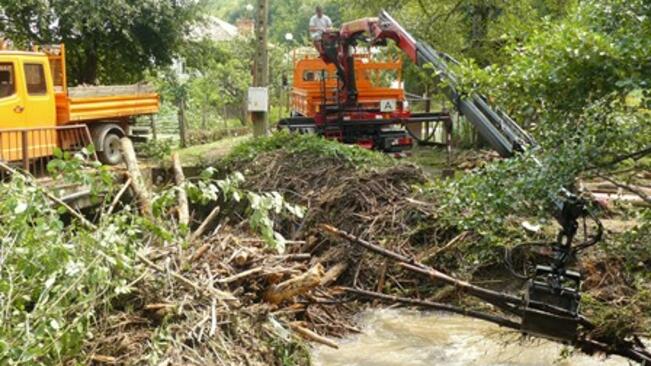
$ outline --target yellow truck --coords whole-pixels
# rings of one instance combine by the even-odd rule
[[[114,165],[120,163],[119,138],[130,135],[134,117],[159,113],[160,105],[159,96],[149,87],[142,85],[116,86],[100,86],[67,88],[65,49],[63,45],[36,48],[31,52],[0,50],[0,161],[22,166],[26,170],[43,169],[56,148],[66,151],[84,148],[92,143],[99,158],[105,164]]]

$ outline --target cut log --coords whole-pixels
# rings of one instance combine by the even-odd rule
[[[272,304],[279,304],[288,299],[307,292],[316,287],[319,286],[324,275],[324,269],[321,264],[317,264],[306,272],[281,283],[271,286],[266,292],[264,296],[264,300]]]
[[[182,165],[180,159],[179,154],[176,152],[172,154],[172,159],[175,183],[177,187],[178,212],[179,220],[179,225],[188,225],[190,221],[189,206],[188,202],[187,193],[184,186],[185,182],[185,177],[183,171]]]
[[[339,347],[335,342],[312,331],[304,327],[298,322],[293,322],[289,324],[289,325],[292,330],[298,334],[303,338],[308,341],[319,343],[333,348],[338,349]]]
[[[152,212],[151,203],[151,196],[143,177],[139,167],[132,141],[126,137],[121,138],[121,146],[123,158],[128,170],[129,175],[132,180],[131,186],[137,199],[140,211],[145,216],[151,216]]]
[[[327,286],[337,280],[339,276],[345,272],[349,265],[345,262],[341,262],[336,264],[328,270],[321,280],[321,286]]]

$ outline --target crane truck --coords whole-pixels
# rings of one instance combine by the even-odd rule
[[[160,107],[159,96],[148,87],[143,85],[121,86],[105,86],[68,88],[64,45],[37,47],[31,52],[0,50],[0,161],[22,166],[27,171],[44,170],[45,164],[57,149],[72,150],[83,148],[93,144],[100,160],[106,164],[115,165],[122,161],[119,149],[119,138],[130,135],[131,123],[134,117],[158,113]]]
[[[485,140],[505,159],[515,155],[539,149],[535,139],[505,113],[492,105],[485,97],[479,94],[463,94],[459,92],[457,76],[452,72],[450,64],[458,63],[451,56],[435,50],[425,43],[417,40],[384,10],[378,17],[360,19],[343,24],[341,29],[326,31],[317,47],[323,62],[334,67],[338,78],[338,103],[313,118],[302,116],[283,122],[289,126],[309,127],[318,130],[336,129],[351,130],[351,126],[344,123],[352,121],[358,123],[367,122],[368,113],[378,113],[368,108],[360,108],[359,100],[362,94],[358,87],[358,74],[359,65],[355,57],[355,48],[361,43],[372,46],[384,46],[392,40],[415,65],[433,67],[438,78],[445,80],[447,85],[443,91],[462,115],[471,122]],[[518,304],[493,303],[503,310],[521,316],[521,332],[569,342],[575,339],[582,318],[580,314],[580,274],[568,268],[569,264],[578,252],[597,243],[602,235],[602,225],[588,208],[588,203],[568,189],[560,186],[554,200],[553,214],[561,227],[556,242],[553,246],[554,257],[549,265],[537,265],[533,274],[529,276],[522,306]],[[593,235],[586,235],[581,243],[574,243],[581,218],[593,219],[596,224],[597,232]],[[389,119],[398,120],[408,120],[410,116],[393,113]],[[334,113],[342,117],[329,125],[328,113]],[[534,157],[534,164],[542,168],[542,163]]]
[[[368,50],[352,53],[350,62],[354,65],[355,74],[345,82],[335,64],[326,61],[321,55],[315,56],[309,54],[297,57],[294,64],[293,77],[293,87],[290,95],[291,117],[279,120],[278,127],[292,132],[313,133],[348,144],[355,144],[364,148],[385,152],[397,156],[403,156],[414,146],[414,140],[420,140],[418,131],[412,131],[407,127],[412,126],[417,129],[426,124],[442,122],[449,136],[451,132],[451,116],[445,112],[411,112],[402,80],[402,60],[389,53],[378,55]],[[350,97],[349,85],[354,85],[356,96]]]

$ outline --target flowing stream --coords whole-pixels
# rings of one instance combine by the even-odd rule
[[[361,314],[362,334],[354,335],[339,341],[340,348],[336,350],[325,346],[315,346],[313,353],[313,359],[316,366],[521,366],[625,366],[630,364],[622,358],[614,357],[606,359],[586,356],[578,353],[567,355],[569,350],[558,344],[542,340],[523,339],[520,335],[504,330],[493,324],[468,318],[437,313],[422,313],[405,310],[375,310]]]

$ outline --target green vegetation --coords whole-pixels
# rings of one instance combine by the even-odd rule
[[[154,215],[150,217],[140,215],[133,206],[127,205],[109,215],[105,214],[119,187],[112,184],[114,178],[107,170],[101,169],[92,174],[77,174],[84,165],[81,159],[71,157],[63,162],[55,160],[51,167],[66,181],[83,183],[91,188],[99,199],[99,220],[94,223],[85,223],[68,217],[65,207],[57,207],[42,189],[28,177],[16,176],[0,186],[3,199],[0,203],[2,250],[0,262],[0,363],[10,365],[25,364],[60,365],[75,360],[80,364],[89,364],[86,343],[99,336],[97,327],[100,319],[116,308],[122,308],[126,299],[140,287],[157,286],[155,278],[144,277],[146,266],[138,256],[163,246],[183,248],[188,245],[186,237],[187,228],[177,227],[175,221],[168,219],[176,206],[175,187],[155,192],[153,200]],[[244,202],[244,214],[251,230],[258,233],[273,250],[284,252],[284,237],[275,231],[273,217],[285,215],[302,215],[302,208],[287,203],[277,192],[252,192],[238,188],[243,181],[242,175],[236,173],[222,180],[212,180],[212,171],[207,171],[201,178],[185,185],[190,200],[202,204],[222,202],[235,206]],[[163,351],[172,340],[161,340],[150,356]]]
[[[0,4],[0,32],[23,48],[31,43],[42,44],[65,43],[67,49],[69,82],[73,84],[118,83],[133,83],[141,81],[145,71],[170,64],[174,56],[180,49],[191,26],[200,15],[203,1],[135,1],[121,0],[101,1],[79,0],[38,0],[20,1],[2,0]]]
[[[454,274],[471,279],[481,266],[504,265],[503,249],[531,241],[554,241],[555,229],[550,212],[561,188],[575,189],[579,182],[605,177],[625,185],[648,184],[651,157],[620,158],[651,147],[651,2],[643,0],[453,0],[271,1],[271,122],[285,115],[282,77],[290,74],[289,49],[309,44],[306,25],[318,2],[337,24],[360,17],[375,16],[384,7],[415,36],[462,61],[456,68],[462,93],[481,92],[535,136],[541,146],[517,157],[488,163],[466,174],[425,183],[420,171],[379,153],[317,137],[280,132],[254,140],[246,136],[222,138],[227,130],[244,127],[248,118],[243,107],[251,80],[252,39],[245,37],[223,43],[190,37],[190,28],[200,24],[204,15],[216,15],[232,22],[253,17],[244,0],[178,1],[0,0],[0,33],[19,44],[66,42],[71,83],[131,83],[146,77],[158,86],[166,113],[176,116],[178,105],[185,106],[191,142],[210,143],[177,151],[186,165],[223,165],[228,169],[257,170],[254,185],[279,187],[324,210],[304,213],[301,207],[286,202],[280,193],[243,189],[245,177],[236,173],[222,180],[212,180],[213,170],[182,187],[155,191],[153,217],[141,216],[132,205],[123,205],[111,215],[103,215],[118,190],[106,168],[87,173],[83,159],[60,153],[48,168],[55,178],[90,186],[99,210],[93,228],[71,218],[25,177],[16,177],[0,186],[0,364],[89,364],[86,344],[97,337],[101,318],[116,309],[132,311],[130,299],[141,286],[154,293],[167,285],[149,275],[138,255],[171,247],[179,253],[178,271],[187,269],[188,227],[178,227],[173,219],[177,190],[184,189],[195,204],[212,208],[219,203],[259,237],[263,251],[284,252],[286,241],[273,218],[297,218],[286,226],[304,235],[328,219],[383,244],[409,243],[414,250],[442,245],[464,232],[456,247],[430,260],[459,272]],[[608,208],[607,215],[624,215],[634,228],[623,232],[607,232],[602,244],[587,251],[577,264],[585,275],[583,311],[597,323],[597,339],[632,339],[632,335],[650,336],[651,209],[621,205]],[[175,342],[183,345],[186,339],[174,339],[171,330],[180,317],[169,317],[160,322],[146,345],[151,362],[162,360],[166,347]],[[442,100],[436,75],[408,64],[404,74],[409,92],[433,94],[434,100]],[[274,339],[267,344],[281,364],[304,364],[305,346]],[[440,150],[418,150],[410,160],[420,165],[445,166],[445,154]],[[174,147],[167,140],[143,145],[144,155],[165,161]],[[541,225],[540,233],[526,233],[521,227],[525,220]],[[329,194],[321,195],[323,172],[339,169],[328,176]],[[170,68],[173,57],[184,61],[184,72]],[[285,40],[285,33],[293,33],[294,41]],[[385,289],[399,291],[392,282]]]
[[[296,134],[281,131],[275,133],[270,136],[247,141],[235,147],[232,151],[226,158],[224,164],[229,165],[234,163],[243,164],[253,161],[258,155],[275,150],[283,150],[293,154],[309,153],[326,158],[344,159],[354,166],[358,167],[371,166],[388,166],[394,163],[394,160],[381,153],[367,150],[355,145],[347,145],[310,134],[306,135]]]
[[[78,224],[66,225],[57,209],[53,207],[42,191],[29,185],[25,178],[15,177],[11,182],[0,185],[0,191],[4,198],[0,206],[2,246],[2,264],[0,268],[0,308],[2,312],[2,320],[0,328],[0,364],[63,364],[66,359],[78,356],[97,313],[110,305],[111,300],[130,291],[131,282],[135,277],[134,259],[141,242],[142,224],[129,219],[126,215],[118,214],[102,221],[96,230],[90,230]],[[129,224],[129,230],[123,230]]]

